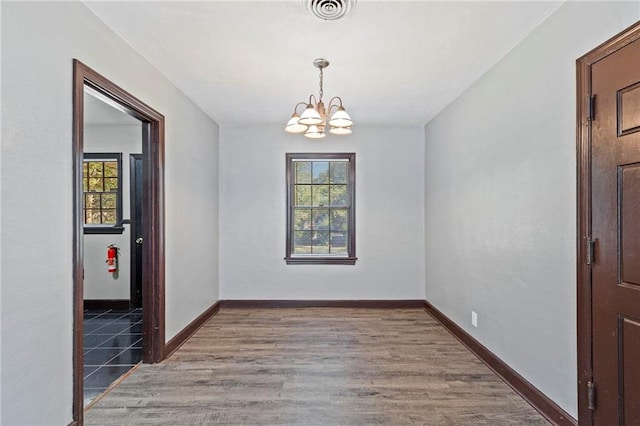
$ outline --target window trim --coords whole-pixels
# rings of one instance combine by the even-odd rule
[[[83,217],[83,228],[84,234],[121,234],[124,232],[123,219],[123,208],[122,183],[124,182],[123,178],[122,153],[115,153],[111,152],[105,153],[92,153],[83,153],[83,162],[88,160],[90,161],[94,160],[101,161],[116,160],[118,165],[117,167],[118,173],[118,189],[116,193],[116,223],[112,225],[96,224],[89,225],[85,223],[86,218],[85,215],[84,198],[86,192],[82,191],[83,201],[82,207]]]
[[[309,264],[354,265],[357,259],[356,254],[356,223],[355,219],[356,215],[355,176],[356,170],[355,153],[319,153],[286,153],[286,220],[286,249],[285,258],[286,264]],[[347,161],[349,165],[348,184],[350,192],[350,204],[348,222],[349,222],[348,241],[348,251],[347,256],[337,255],[292,255],[293,213],[294,187],[292,173],[292,166],[296,160],[304,160],[319,161],[323,160],[334,161],[340,160]]]

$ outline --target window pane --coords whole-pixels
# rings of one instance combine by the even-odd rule
[[[92,162],[88,162],[88,166],[89,174],[90,177],[102,177],[103,175],[103,163],[101,162],[96,162],[90,161]]]
[[[293,241],[293,254],[311,254],[311,249],[312,231],[295,231]]]
[[[105,224],[115,224],[116,222],[116,210],[114,209],[110,209],[108,210],[103,210],[102,213],[102,223]]]
[[[314,233],[314,237],[312,241],[312,254],[325,254],[329,253],[329,237],[330,233],[327,231],[319,231]]]
[[[91,209],[94,208],[100,208],[100,194],[85,194],[85,208]]]
[[[347,185],[331,185],[330,202],[330,206],[348,206],[348,198]]]
[[[313,185],[312,192],[312,206],[329,206],[329,185]]]
[[[118,187],[118,179],[116,178],[105,178],[104,181],[104,191],[106,192],[117,191]]]
[[[329,230],[329,209],[313,209],[313,230]]]
[[[101,214],[100,210],[91,210],[87,209],[85,216],[87,225],[88,224],[100,224],[101,222]]]
[[[347,184],[347,170],[348,162],[332,162],[330,165],[330,183],[338,183]]]
[[[121,194],[119,170],[121,166],[121,153],[85,153],[83,164],[83,184],[84,220],[86,225],[113,225],[118,224],[122,217],[121,206],[119,202]],[[99,228],[93,227],[90,232],[98,232]]]
[[[297,209],[293,212],[295,217],[293,218],[294,224],[294,230],[311,230],[311,209]]]
[[[341,233],[331,232],[330,249],[331,254],[347,254],[347,237],[345,233]]]
[[[313,183],[329,183],[329,162],[313,162],[312,170],[313,174]]]
[[[117,169],[117,162],[113,161],[114,162],[104,162],[104,176],[107,177],[116,177],[118,176]]]
[[[103,194],[102,197],[102,208],[108,208],[115,209],[116,207],[116,194]]]
[[[102,192],[103,190],[103,179],[101,178],[90,178],[89,181],[89,191],[96,192]]]
[[[286,219],[288,236],[286,243],[288,251],[285,258],[287,264],[343,264],[352,265],[356,262],[355,242],[355,219],[352,215],[355,201],[355,190],[351,187],[355,182],[355,153],[306,153],[296,154],[286,153],[288,185],[287,191],[287,210]]]
[[[348,231],[348,209],[332,209],[331,214],[331,230],[336,231]]]
[[[295,174],[294,178],[296,183],[306,183],[311,184],[311,162],[295,162]]]
[[[311,185],[295,185],[295,206],[311,206]]]

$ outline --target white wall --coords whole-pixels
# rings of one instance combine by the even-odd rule
[[[352,135],[343,137],[333,136],[317,141],[285,133],[281,126],[259,127],[222,127],[221,132],[220,165],[220,299],[424,299],[424,241],[417,236],[424,233],[423,199],[424,189],[424,133],[421,127],[392,127],[386,128],[356,127]],[[356,217],[357,265],[286,265],[283,259],[285,255],[286,200],[285,152],[335,152],[356,152]]]
[[[634,2],[618,3],[567,2],[562,7],[425,128],[426,298],[433,304],[573,416],[577,415],[576,388],[576,248],[575,59],[639,19],[639,4]],[[478,328],[470,327],[471,310],[478,312]]]
[[[123,234],[84,234],[84,299],[130,300],[131,270],[130,266],[131,256],[130,244],[131,232],[131,224],[125,224]],[[122,175],[121,179],[122,199],[122,219],[130,219],[130,154],[142,153],[142,125],[84,125],[84,153],[122,153]],[[119,251],[117,273],[109,273],[105,262],[107,247],[112,244],[118,245]]]
[[[72,59],[77,58],[133,94],[166,116],[166,159],[165,180],[166,222],[166,338],[170,338],[217,300],[218,176],[218,126],[79,2],[2,2],[2,144],[1,148],[2,214],[2,283],[1,424],[63,425],[70,423],[72,412]]]

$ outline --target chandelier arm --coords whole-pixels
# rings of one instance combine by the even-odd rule
[[[333,101],[337,99],[339,101],[339,105],[335,105],[338,106],[343,106],[342,101],[342,99],[338,96],[333,96],[329,102],[329,105],[331,105]]]
[[[318,102],[316,97],[314,97],[316,96],[312,94],[309,96],[309,100],[308,104],[312,104],[314,107],[315,108]],[[313,103],[312,101],[313,99]]]
[[[305,102],[300,102],[296,104],[294,108],[294,113],[298,114],[297,113],[297,110],[300,105],[302,105],[306,107],[307,103]]]
[[[327,110],[327,115],[330,115],[331,113],[332,108],[338,108],[343,106],[342,103],[342,99],[338,96],[333,96],[329,102]],[[339,104],[332,104],[335,99],[336,101],[336,98],[339,102]]]

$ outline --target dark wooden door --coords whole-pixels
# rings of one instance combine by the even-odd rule
[[[636,40],[600,60],[592,65],[592,88],[594,111],[592,122],[592,235],[595,242],[592,270],[593,375],[595,387],[595,402],[594,421],[596,425],[640,425],[640,40]]]
[[[142,272],[143,274],[142,261],[143,215],[142,209],[143,177],[143,163],[141,154],[130,154],[130,184],[131,238],[131,274],[130,297],[130,303],[131,307],[136,308],[142,307]]]

